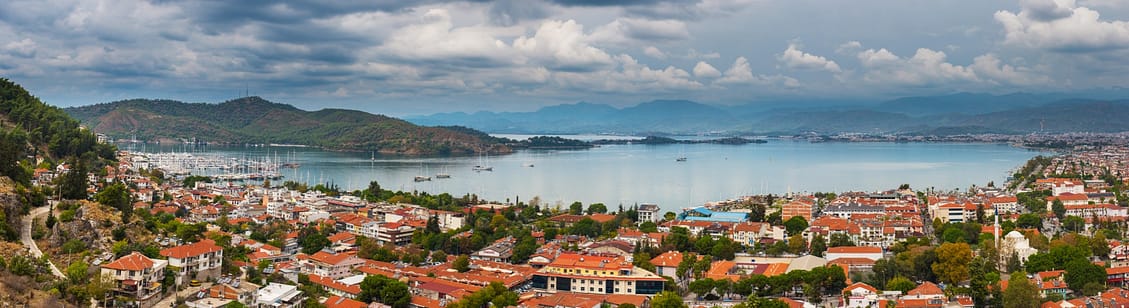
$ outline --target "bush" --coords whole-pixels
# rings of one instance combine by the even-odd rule
[[[59,219],[59,221],[64,222],[69,222],[74,220],[76,215],[76,211],[72,209],[67,209],[69,210],[65,210],[60,214]]]
[[[62,247],[64,253],[72,254],[80,252],[86,249],[86,243],[80,240],[76,239],[71,239],[65,243]]]

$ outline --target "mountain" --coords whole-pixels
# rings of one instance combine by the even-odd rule
[[[1122,114],[1121,101],[1108,98],[1129,94],[1116,88],[1096,95],[1102,99],[1073,99],[1078,95],[1066,93],[1050,93],[1046,94],[1016,93],[1001,95],[977,93],[960,93],[948,95],[907,97],[874,103],[833,99],[760,102],[733,106],[713,106],[685,100],[657,100],[619,109],[607,105],[584,103],[549,106],[533,112],[488,112],[439,114],[410,118],[414,123],[436,125],[463,125],[488,132],[503,133],[558,134],[607,133],[646,135],[716,133],[735,135],[745,134],[854,133],[949,135],[982,133],[1069,132],[1102,132],[1129,131],[1129,127],[1122,127],[1116,116]]]
[[[103,133],[115,138],[164,139],[194,140],[221,143],[278,143],[312,145],[336,150],[375,151],[385,154],[408,155],[439,155],[485,153],[506,153],[512,151],[496,139],[477,132],[439,127],[418,126],[399,119],[352,110],[332,109],[305,111],[289,105],[274,103],[258,97],[247,97],[216,104],[138,99],[69,108],[66,111],[96,132]]]

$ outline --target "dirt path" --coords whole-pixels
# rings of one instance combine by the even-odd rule
[[[42,251],[38,248],[37,244],[32,237],[32,224],[35,218],[45,215],[50,209],[50,207],[39,207],[37,208],[33,208],[29,215],[23,217],[23,229],[21,233],[21,241],[25,247],[26,246],[33,257],[38,258],[43,255]],[[48,260],[49,266],[54,276],[64,279],[66,278],[65,274],[58,269],[52,261]]]

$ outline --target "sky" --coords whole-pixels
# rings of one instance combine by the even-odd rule
[[[196,102],[220,102],[249,94],[307,109],[346,108],[399,116],[456,111],[529,111],[544,106],[583,101],[625,106],[656,99],[687,99],[721,106],[774,101],[871,100],[962,92],[1070,92],[1129,87],[1129,0],[868,0],[864,1],[760,0],[471,0],[267,1],[263,0],[141,1],[7,0],[0,2],[0,76],[21,84],[46,102],[58,106],[77,106],[134,98],[157,98]]]

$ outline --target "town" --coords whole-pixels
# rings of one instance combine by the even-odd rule
[[[32,181],[35,185],[68,185],[75,177],[91,200],[51,200],[51,206],[32,210],[27,228],[31,256],[9,255],[1,262],[8,272],[21,276],[54,275],[66,282],[50,290],[61,298],[118,307],[572,307],[1088,307],[1129,305],[1129,245],[1121,241],[1126,236],[1129,196],[1123,193],[1129,173],[1129,147],[1079,147],[1063,155],[1033,158],[1006,182],[946,191],[909,186],[874,192],[829,192],[747,196],[666,212],[658,204],[547,204],[536,198],[490,202],[477,197],[383,190],[375,181],[363,190],[344,192],[331,185],[294,183],[237,184],[226,178],[163,172],[149,154],[121,151],[116,165],[93,171],[65,164],[35,170]]]

